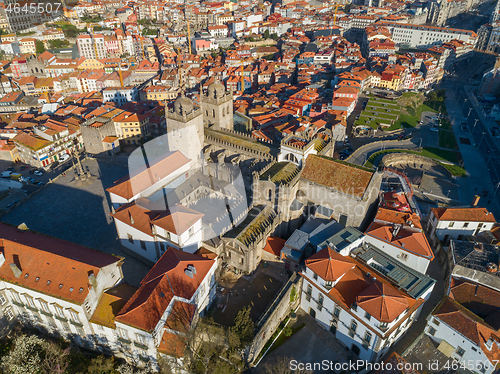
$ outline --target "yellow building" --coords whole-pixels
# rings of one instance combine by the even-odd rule
[[[175,99],[178,95],[178,88],[174,88],[169,86],[164,86],[157,85],[153,86],[150,86],[144,89],[140,93],[140,100],[144,101],[149,100],[159,100],[157,101],[170,100]]]
[[[100,59],[86,58],[78,64],[77,67],[78,70],[85,70],[100,69],[104,69],[105,67],[105,63]]]
[[[149,117],[145,115],[138,114],[126,111],[113,118],[114,123],[117,128],[119,126],[121,134],[120,139],[124,144],[138,144],[140,139],[146,136],[150,135]]]

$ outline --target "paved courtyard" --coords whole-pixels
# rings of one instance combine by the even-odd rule
[[[334,337],[332,333],[322,328],[314,319],[301,309],[297,310],[297,320],[290,326],[305,324],[305,326],[287,340],[270,354],[263,359],[256,368],[252,369],[252,374],[256,374],[265,373],[266,365],[271,365],[279,358],[284,357],[292,359],[302,363],[320,364],[323,360],[340,363],[354,361],[358,358],[349,351]],[[318,366],[317,370],[313,370],[313,374],[324,373],[332,373],[335,371],[325,370]]]
[[[86,159],[82,164],[92,175],[92,179],[84,183],[75,179],[74,171],[70,170],[54,182],[45,186],[42,190],[32,196],[26,201],[2,217],[2,221],[14,225],[18,225],[24,222],[32,230],[73,242],[126,258],[122,268],[127,283],[137,287],[145,274],[149,271],[150,267],[121,250],[113,220],[109,215],[110,211],[109,197],[105,191],[116,180],[128,174],[127,168],[110,164],[92,159]]]

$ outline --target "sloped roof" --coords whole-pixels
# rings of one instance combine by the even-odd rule
[[[103,293],[103,294],[89,322],[112,328],[115,328],[114,318],[132,296],[138,289],[125,283],[119,285]]]
[[[284,246],[286,241],[284,239],[277,237],[270,237],[266,240],[266,244],[263,250],[276,256],[280,256],[282,250]]]
[[[305,262],[306,267],[313,271],[313,272],[326,281],[334,281],[344,275],[347,271],[352,269],[356,266],[350,257],[344,257],[331,248],[325,248],[307,259]]]
[[[304,169],[301,176],[303,178],[319,184],[356,197],[362,197],[367,189],[374,172],[364,170],[327,158],[314,155],[309,155],[306,160]]]
[[[401,228],[395,237],[393,233],[395,232],[396,228],[391,225],[387,225],[373,222],[369,227],[365,233],[369,235],[390,243],[401,248],[401,249],[419,256],[427,258],[432,261],[435,257],[424,233],[407,230],[403,228]]]
[[[359,307],[360,307],[380,322],[390,322],[397,318],[400,314],[406,310],[409,306],[407,298],[400,293],[393,287],[389,284],[376,281],[364,290],[357,296],[356,301]]]
[[[51,237],[31,231],[23,231],[11,226],[0,223],[0,252],[5,256],[5,262],[0,268],[0,279],[59,298],[80,304],[85,300],[91,287],[89,280],[89,272],[97,276],[101,268],[122,261],[118,257],[60,239]],[[21,271],[20,277],[16,278],[10,264],[15,264]]]
[[[471,207],[469,208],[433,208],[431,209],[434,214],[438,220],[451,221],[458,221],[481,222],[496,222],[493,213],[488,212],[487,208],[475,207]]]
[[[124,198],[128,200],[145,190],[159,181],[173,173],[181,167],[189,163],[190,160],[183,155],[179,150],[174,152],[170,152],[158,159],[154,160],[149,168],[144,165],[136,171],[132,177],[129,175],[116,181],[113,186],[105,190],[109,192]]]
[[[115,320],[135,327],[147,331],[151,331],[156,326],[173,297],[177,296],[185,299],[190,300],[210,270],[215,261],[203,257],[178,250],[170,247],[158,261],[151,270],[141,282],[141,285],[137,291],[118,314]],[[193,265],[197,271],[192,278],[185,273],[188,265]]]

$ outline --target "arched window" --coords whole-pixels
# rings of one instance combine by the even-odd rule
[[[269,202],[270,201],[272,200],[272,190],[270,189],[269,188],[267,192],[268,198],[267,196]]]
[[[291,153],[290,153],[285,156],[285,159],[293,163],[298,164],[298,161],[295,155]]]
[[[208,110],[206,110],[206,115],[208,118],[209,113],[208,115]]]
[[[222,115],[224,118],[225,114],[225,108],[222,108]]]
[[[212,111],[212,116],[215,118],[216,115],[215,110],[214,108]]]

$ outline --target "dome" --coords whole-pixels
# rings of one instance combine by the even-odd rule
[[[191,99],[185,97],[183,93],[182,95],[177,98],[174,103],[174,112],[177,114],[181,115],[185,115],[191,113],[194,109],[194,104]]]
[[[226,91],[224,85],[218,81],[216,81],[208,86],[208,96],[212,98],[220,98],[224,96]]]

